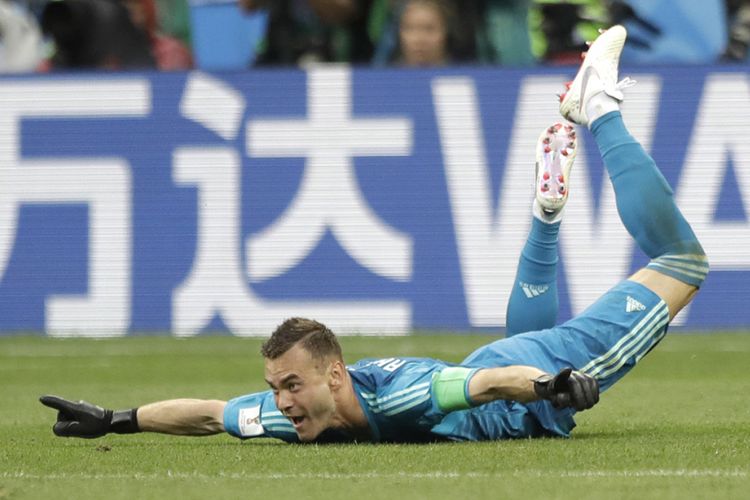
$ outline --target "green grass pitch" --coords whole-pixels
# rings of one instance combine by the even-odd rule
[[[87,499],[194,498],[389,499],[436,498],[638,498],[749,498],[750,493],[750,333],[702,335],[671,334],[631,374],[604,395],[598,407],[579,415],[573,438],[420,445],[290,445],[269,440],[242,442],[226,435],[198,438],[182,438],[149,434],[110,436],[96,440],[60,439],[50,433],[55,413],[36,402],[39,394],[50,393],[119,408],[175,397],[226,398],[264,389],[258,340],[218,337],[187,339],[145,337],[111,340],[58,340],[35,337],[0,338],[0,499],[33,498]],[[373,356],[426,355],[456,362],[491,336],[416,336],[397,338],[342,338],[347,361]]]

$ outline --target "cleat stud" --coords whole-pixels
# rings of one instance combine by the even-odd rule
[[[561,152],[562,155],[564,156],[568,156],[568,154],[569,154],[567,149],[563,149]]]
[[[564,186],[560,186],[559,189],[559,193],[564,195],[565,193],[565,188]]]
[[[564,177],[561,173],[560,175],[558,175],[557,179],[560,184],[563,184],[564,182]]]
[[[550,153],[551,149],[549,146],[547,146],[544,148],[544,152],[546,153]]]
[[[549,187],[546,183],[541,186],[541,191],[543,192],[545,192],[549,191]]]
[[[564,84],[566,89],[566,90],[570,90],[571,87],[573,82],[571,81],[569,81]]]
[[[586,50],[585,52],[581,52],[581,56],[580,54],[581,60],[584,60],[586,57],[588,53]]]
[[[575,149],[575,142],[572,142],[572,141],[566,146],[570,149]]]
[[[545,137],[542,142],[544,143],[542,144],[548,144],[550,143],[550,139],[549,137]]]
[[[559,100],[561,103],[564,100],[567,94],[568,93],[561,93],[563,94],[558,94]]]
[[[550,179],[550,176],[549,172],[545,172],[543,175],[543,179],[546,181]]]

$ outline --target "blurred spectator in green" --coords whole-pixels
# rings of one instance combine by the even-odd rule
[[[190,69],[194,66],[191,51],[179,40],[162,32],[159,28],[156,5],[153,0],[121,0],[127,8],[134,25],[146,33],[151,47],[151,53],[159,70],[169,71]]]
[[[727,9],[729,33],[729,38],[727,46],[723,56],[723,60],[737,62],[747,62],[750,58],[750,0],[727,0]]]
[[[302,65],[312,62],[343,62],[360,63],[369,62],[372,56],[373,47],[367,31],[367,19],[373,0],[238,0],[240,6],[247,12],[255,12],[264,8],[268,13],[268,22],[265,39],[258,49],[257,65]]]
[[[43,59],[43,48],[41,32],[34,16],[25,6],[17,2],[6,0],[0,0],[0,73],[13,73],[34,71]]]
[[[598,35],[597,29],[606,27],[608,15],[605,5],[599,0],[536,0],[530,12],[530,22],[532,37],[532,50],[535,57],[543,64],[564,65],[578,65],[581,61],[581,53],[587,49],[585,42],[589,40],[594,40]]]
[[[475,24],[478,53],[478,60],[485,63],[509,66],[530,66],[536,63],[536,59],[532,51],[529,23],[529,14],[531,6],[531,0],[478,0],[476,10],[478,14]]]
[[[192,43],[191,33],[190,10],[188,0],[156,0],[156,5],[158,25],[162,33],[178,39],[187,47],[191,47]]]

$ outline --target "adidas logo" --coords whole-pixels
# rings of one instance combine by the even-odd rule
[[[646,306],[630,296],[627,296],[626,300],[626,304],[625,311],[629,313],[634,312],[642,311],[646,309]]]
[[[527,298],[532,298],[536,297],[545,293],[549,290],[549,285],[534,285],[523,282],[519,282],[519,284]]]

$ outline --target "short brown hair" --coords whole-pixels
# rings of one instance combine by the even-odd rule
[[[261,353],[265,359],[275,359],[281,356],[299,342],[315,359],[324,359],[328,357],[334,357],[338,359],[343,359],[340,345],[332,331],[323,324],[314,320],[304,318],[294,317],[287,320],[277,327],[269,339],[265,341],[261,347]]]

